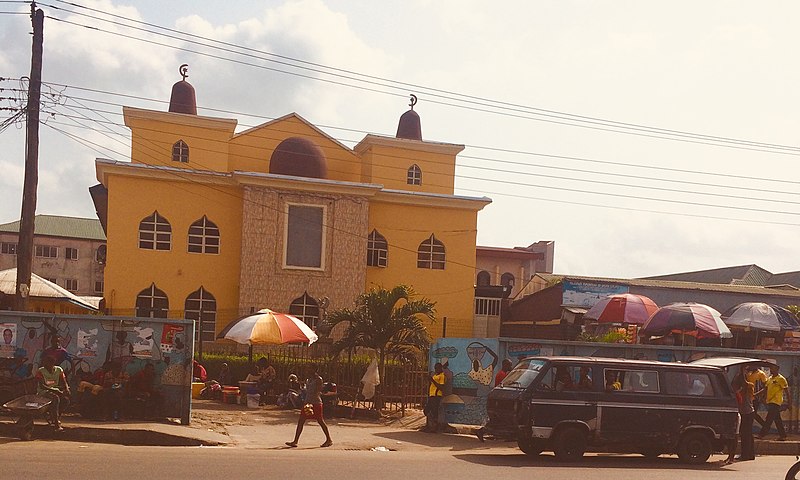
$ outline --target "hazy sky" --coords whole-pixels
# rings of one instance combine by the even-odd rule
[[[432,1],[144,1],[130,2],[75,0],[76,6],[54,0],[38,3],[49,17],[45,20],[44,81],[53,84],[45,93],[61,93],[44,107],[51,113],[41,131],[39,200],[37,213],[94,217],[94,209],[87,189],[95,183],[95,157],[125,160],[131,146],[120,116],[122,105],[164,110],[180,64],[190,64],[189,79],[197,91],[200,114],[236,118],[243,129],[295,111],[350,147],[368,133],[393,135],[411,92],[417,95],[424,139],[468,145],[458,160],[456,194],[491,197],[494,201],[479,214],[478,244],[494,246],[524,246],[540,240],[556,241],[555,272],[577,275],[635,277],[754,263],[773,272],[800,270],[800,143],[796,139],[800,125],[800,70],[795,49],[800,42],[800,3],[793,1],[754,2],[736,1]],[[0,223],[19,219],[24,162],[24,130],[13,125],[0,134]],[[30,20],[26,15],[0,14],[0,78],[17,79],[30,73]],[[0,80],[0,97],[19,95],[20,80]],[[0,3],[0,12],[26,11],[26,4]],[[156,28],[165,27],[206,38],[176,39],[180,34]],[[0,107],[14,106],[14,100],[1,100]]]

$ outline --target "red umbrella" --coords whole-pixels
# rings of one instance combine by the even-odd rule
[[[659,308],[651,299],[646,296],[626,293],[627,294],[617,294],[608,296],[602,299],[584,314],[583,319],[595,320],[599,323],[623,323],[643,325],[650,316]]]

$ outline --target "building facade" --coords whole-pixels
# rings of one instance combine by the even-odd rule
[[[351,150],[294,113],[238,133],[235,120],[196,115],[193,89],[185,80],[175,84],[169,112],[123,108],[125,122],[132,132],[131,162],[95,161],[99,185],[90,190],[108,237],[108,262],[105,279],[105,306],[108,314],[202,319],[203,340],[210,341],[230,320],[264,307],[295,314],[314,327],[328,310],[352,306],[357,296],[373,287],[408,284],[420,295],[436,302],[437,318],[448,317],[448,331],[460,336],[471,336],[477,214],[491,200],[454,195],[455,161],[463,146],[422,140],[419,116],[412,109],[402,115],[396,138],[369,134]]]
[[[104,275],[106,251],[106,238],[100,223],[97,219],[91,219],[49,215],[35,215],[35,224],[32,272],[78,296],[102,296],[104,285]],[[19,221],[0,225],[0,271],[17,267],[17,258],[16,253],[19,235]]]

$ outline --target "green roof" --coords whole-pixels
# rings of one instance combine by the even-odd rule
[[[72,238],[105,241],[106,238],[99,220],[93,219],[51,215],[35,215],[35,235]],[[20,221],[16,221],[0,225],[0,232],[9,232],[18,233]]]

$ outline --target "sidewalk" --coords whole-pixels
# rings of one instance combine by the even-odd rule
[[[193,400],[191,425],[187,426],[169,422],[101,422],[86,420],[79,416],[67,415],[63,418],[64,432],[56,433],[42,421],[38,420],[34,432],[34,439],[56,439],[72,441],[155,446],[235,446],[246,448],[283,448],[283,443],[293,438],[298,413],[293,410],[283,410],[273,406],[250,409],[243,406],[226,404],[208,400]],[[378,419],[359,414],[356,418],[336,417],[328,420],[336,449],[367,449],[381,447],[393,450],[403,449],[404,444],[411,443],[424,448],[437,448],[462,449],[498,446],[497,442],[479,443],[475,435],[478,427],[473,425],[449,425],[441,435],[434,435],[417,432],[426,423],[422,411],[408,410],[405,416],[391,416]],[[755,440],[756,453],[760,455],[800,455],[800,434],[790,434],[786,441],[778,441],[776,436]],[[301,448],[318,445],[324,438],[316,422],[307,422],[301,441]],[[14,416],[0,416],[0,437],[15,438]],[[514,446],[513,442],[506,442],[510,448]]]

